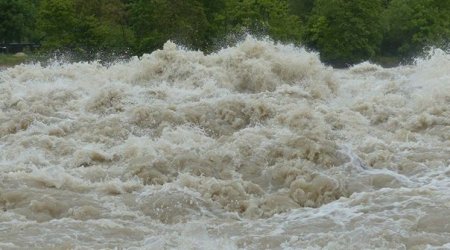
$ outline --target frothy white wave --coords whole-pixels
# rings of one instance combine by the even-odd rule
[[[387,69],[366,62],[346,70],[337,70],[324,66],[315,54],[293,46],[255,40],[249,37],[241,43],[213,54],[185,50],[170,42],[152,54],[107,66],[96,63],[55,63],[45,67],[38,64],[16,66],[0,72],[0,204],[3,211],[0,215],[0,248],[112,248],[120,246],[125,248],[228,249],[244,248],[251,249],[277,248],[294,249],[405,248],[418,249],[447,247],[450,239],[450,202],[450,54],[436,49],[427,59],[418,59],[415,65]]]

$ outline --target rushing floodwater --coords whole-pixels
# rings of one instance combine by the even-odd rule
[[[342,71],[323,66],[316,55],[292,46],[284,46],[249,38],[240,44],[211,55],[181,49],[169,42],[160,50],[144,57],[106,67],[96,63],[56,64],[45,67],[38,65],[22,65],[0,71],[0,249],[98,249],[102,248],[157,249],[450,249],[450,55],[436,49],[429,59],[417,60],[416,65],[385,69],[367,62]]]

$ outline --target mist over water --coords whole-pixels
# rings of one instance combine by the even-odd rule
[[[247,38],[242,43],[210,55],[181,49],[171,42],[166,43],[163,49],[142,57],[106,66],[96,63],[57,63],[44,67],[38,64],[17,66],[0,72],[0,249],[84,249],[117,248],[139,249],[450,249],[450,54],[435,49],[427,59],[417,59],[415,65],[387,69],[368,63],[363,63],[344,70],[338,70],[322,65],[317,55],[300,48]]]

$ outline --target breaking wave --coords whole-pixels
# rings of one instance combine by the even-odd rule
[[[0,248],[7,248],[115,248],[237,249],[296,248],[312,249],[387,248],[435,249],[450,247],[450,202],[450,54],[435,49],[427,59],[417,59],[415,65],[387,69],[366,62],[344,70],[337,70],[321,64],[318,55],[297,47],[248,38],[239,44],[208,55],[198,51],[187,51],[168,41],[163,49],[142,57],[106,66],[96,63],[55,63],[44,67],[39,64],[20,65],[0,72],[0,205]]]

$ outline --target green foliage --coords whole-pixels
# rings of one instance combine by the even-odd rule
[[[123,54],[130,51],[137,54],[147,53],[159,48],[169,39],[192,49],[200,49],[207,52],[234,42],[249,33],[256,36],[269,36],[276,41],[289,42],[305,45],[320,52],[322,60],[333,65],[343,66],[360,62],[369,59],[390,65],[404,58],[414,56],[426,46],[449,47],[450,33],[450,1],[444,0],[273,0],[81,0],[0,0],[0,43],[21,42],[40,42],[44,51],[68,51],[83,55],[80,59],[93,59],[88,55],[101,54]]]
[[[40,6],[38,18],[38,24],[40,29],[44,35],[43,43],[43,47],[50,50],[59,49],[80,49],[86,51],[93,51],[114,50],[127,48],[133,40],[133,36],[130,28],[126,27],[125,18],[126,18],[125,5],[119,0],[112,1],[102,0],[43,0]]]
[[[384,31],[384,37],[382,45],[382,50],[385,55],[399,55],[403,57],[409,57],[421,52],[424,46],[442,46],[449,42],[450,34],[450,1],[434,0],[392,0],[389,4],[387,10],[383,13]]]
[[[130,27],[128,27],[128,15],[126,5],[123,1],[119,0],[75,0],[75,9],[80,16],[79,18],[81,22],[86,21],[92,24],[92,37],[95,43],[94,49],[105,51],[110,50],[116,51],[125,49],[131,47],[134,43],[134,35]]]
[[[208,22],[204,10],[200,1],[194,0],[173,0],[169,1],[163,0],[138,0],[131,4],[131,17],[130,21],[132,29],[135,33],[138,40],[136,47],[137,51],[141,53],[151,51],[161,47],[167,40],[173,40],[186,46],[194,48],[200,48],[205,45],[206,33],[208,29]]]
[[[8,67],[20,64],[26,62],[28,58],[25,56],[10,55],[6,55],[0,54],[0,69],[3,67]]]
[[[25,0],[0,0],[0,42],[6,43],[13,42],[20,42],[30,40],[34,37],[32,33],[34,26],[34,11],[36,8],[34,7],[32,2]]]
[[[296,15],[301,18],[302,21],[307,21],[311,13],[314,6],[314,0],[289,0],[289,5],[291,13]]]
[[[42,0],[38,14],[38,26],[44,35],[43,46],[50,49],[72,47],[77,44],[77,36],[76,32],[78,28],[79,24],[77,23],[77,19],[73,1],[69,0]]]
[[[258,35],[267,35],[276,40],[294,42],[299,42],[302,34],[301,25],[299,17],[294,15],[290,14],[288,2],[283,0],[274,1],[272,0],[227,0],[223,9],[216,17],[216,21],[220,24],[221,29],[220,33],[223,35],[232,34],[238,34],[243,32],[247,32]]]
[[[381,15],[382,9],[381,1],[377,0],[368,1],[364,0],[316,0],[313,14],[309,20],[306,36],[307,43],[312,47],[320,51],[322,60],[329,63],[340,66],[356,63],[369,59],[374,56],[377,52],[382,39]]]

